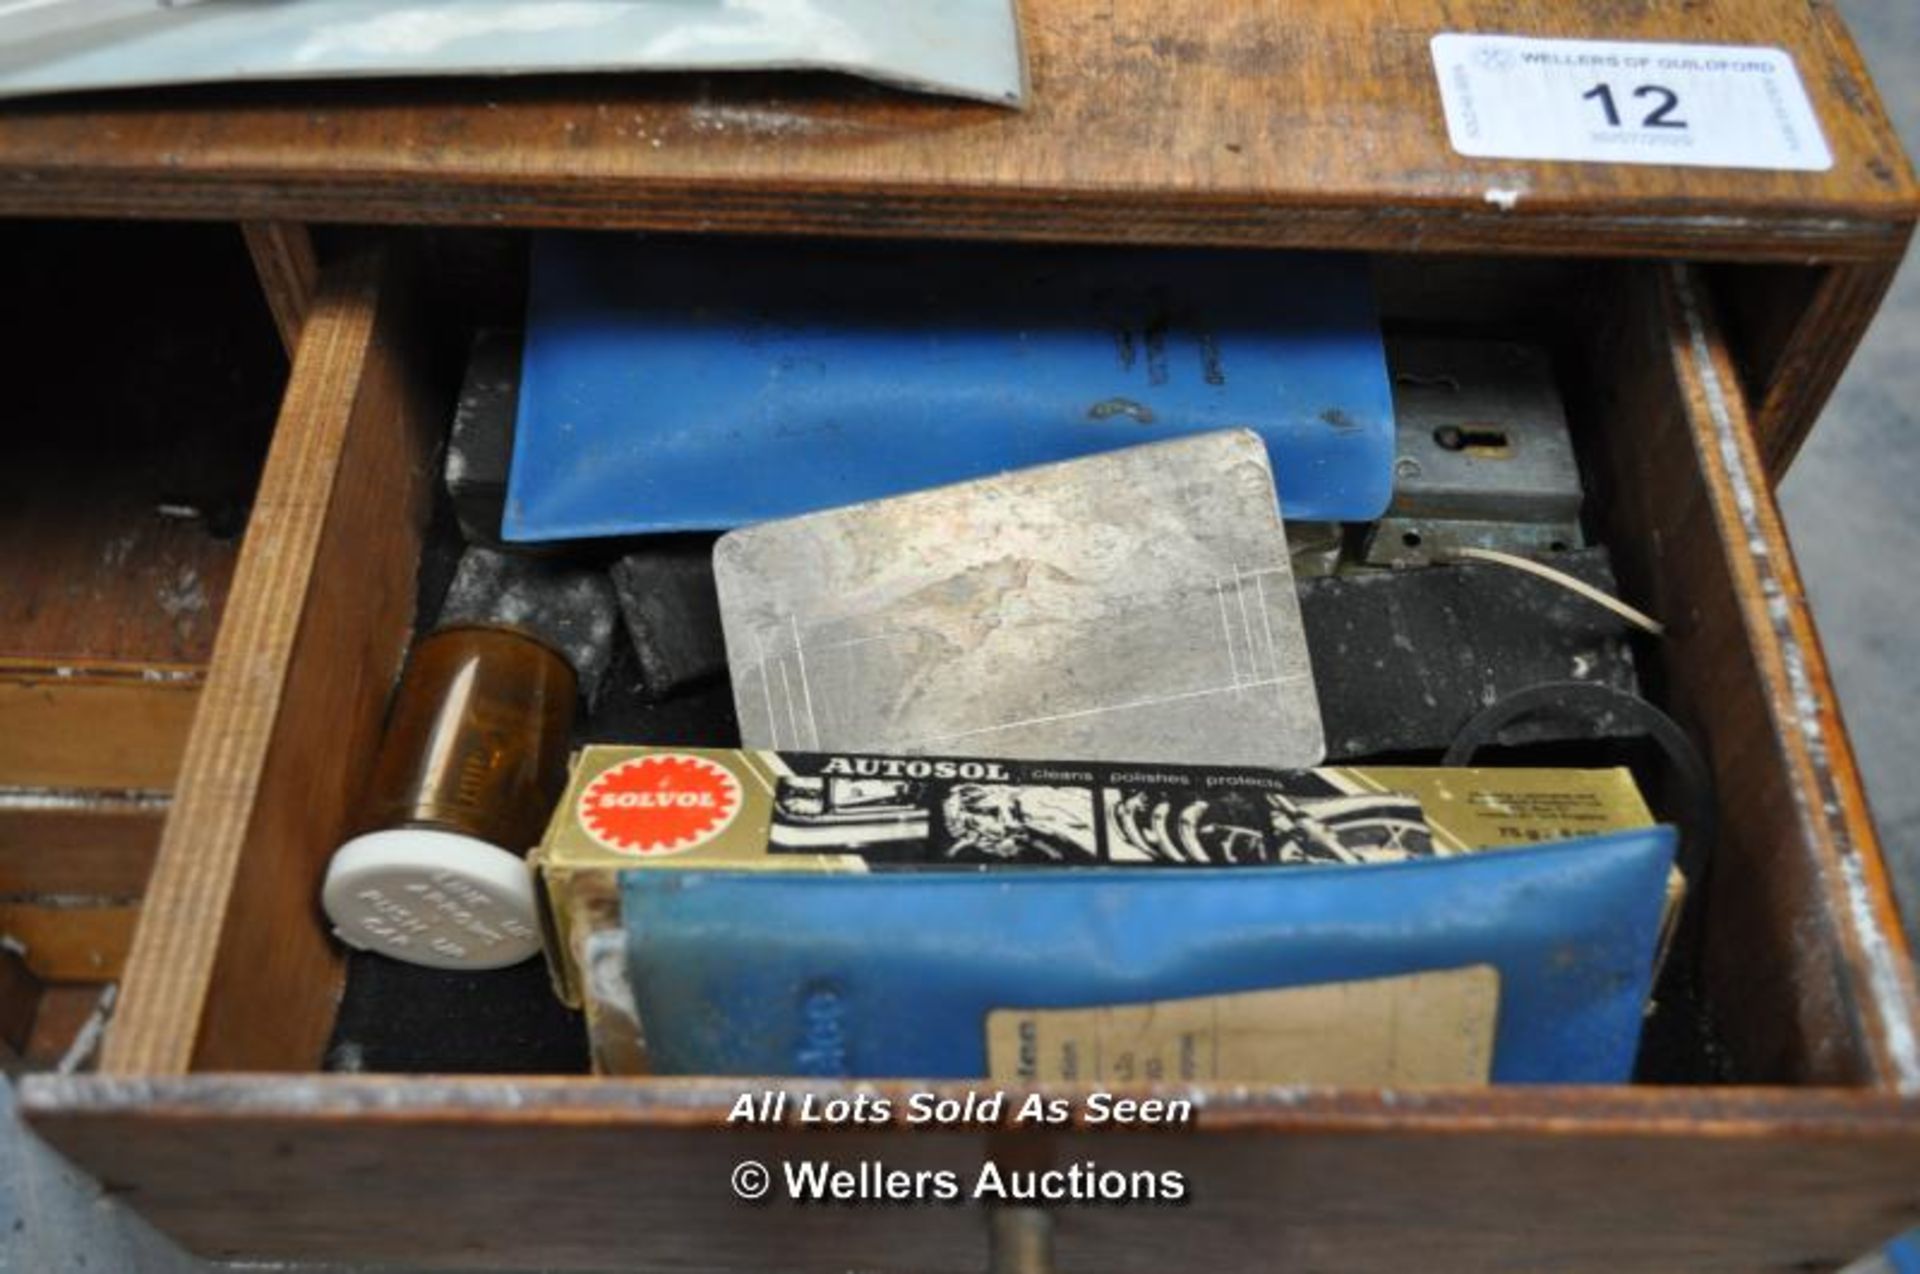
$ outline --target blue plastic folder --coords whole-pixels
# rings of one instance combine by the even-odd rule
[[[655,1067],[662,1073],[964,1078],[986,1076],[985,1022],[994,1009],[1092,1007],[1381,977],[1486,964],[1500,973],[1492,1078],[1505,1082],[1620,1083],[1631,1077],[1675,840],[1670,828],[1654,828],[1534,847],[1391,865],[1135,871],[1097,869],[813,876],[656,870],[627,872],[621,884],[633,989]]]
[[[1269,445],[1285,516],[1302,520],[1373,520],[1391,499],[1394,430],[1390,388],[1366,260],[1344,255],[773,242],[692,243],[625,236],[552,233],[535,237],[518,413],[503,530],[507,540],[535,541],[735,527],[1123,447],[1229,427],[1254,428]]]

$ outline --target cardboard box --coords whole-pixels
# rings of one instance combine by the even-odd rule
[[[575,757],[571,780],[532,861],[541,879],[549,962],[557,994],[587,1015],[596,1069],[609,1073],[645,1072],[644,1036],[633,1007],[616,881],[628,870],[824,871],[1086,865],[1389,862],[1646,827],[1654,822],[1627,770],[1327,768],[1296,772],[964,759],[780,753],[722,749],[590,746]]]

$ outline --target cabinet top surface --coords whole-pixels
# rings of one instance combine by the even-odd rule
[[[1022,0],[1032,90],[1025,112],[914,96],[831,76],[673,75],[255,85],[0,102],[0,213],[629,228],[1461,251],[1663,255],[1784,260],[1896,259],[1914,222],[1920,189],[1839,17],[1812,0],[1697,0],[1682,7],[1639,0],[1252,0],[1218,8],[1186,0]],[[1450,146],[1429,42],[1444,31],[1773,46],[1792,54],[1836,162],[1823,173],[1464,158]]]

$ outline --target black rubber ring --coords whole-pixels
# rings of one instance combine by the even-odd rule
[[[1680,778],[1681,847],[1676,861],[1694,895],[1703,878],[1717,831],[1717,811],[1712,774],[1702,755],[1682,727],[1664,712],[1638,696],[1598,683],[1565,681],[1543,683],[1512,693],[1478,712],[1460,729],[1444,755],[1442,764],[1452,767],[1466,766],[1481,749],[1496,742],[1500,732],[1515,721],[1544,715],[1576,720],[1608,713],[1625,716],[1645,730],[1663,752]]]

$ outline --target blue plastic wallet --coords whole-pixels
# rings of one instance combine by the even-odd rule
[[[551,233],[536,237],[504,531],[507,540],[536,541],[734,527],[1219,428],[1253,428],[1268,444],[1286,517],[1363,521],[1380,516],[1392,496],[1393,404],[1367,261],[1350,255],[775,242],[700,244],[624,236]]]
[[[1631,1076],[1676,842],[1671,829],[1654,828],[1539,846],[1388,865],[1131,871],[1104,869],[820,875],[654,870],[626,872],[620,883],[633,989],[654,1065],[662,1073],[968,1078],[986,1076],[985,1022],[993,1010],[1106,1006],[1492,965],[1501,982],[1491,1078],[1504,1082],[1621,1083]]]

